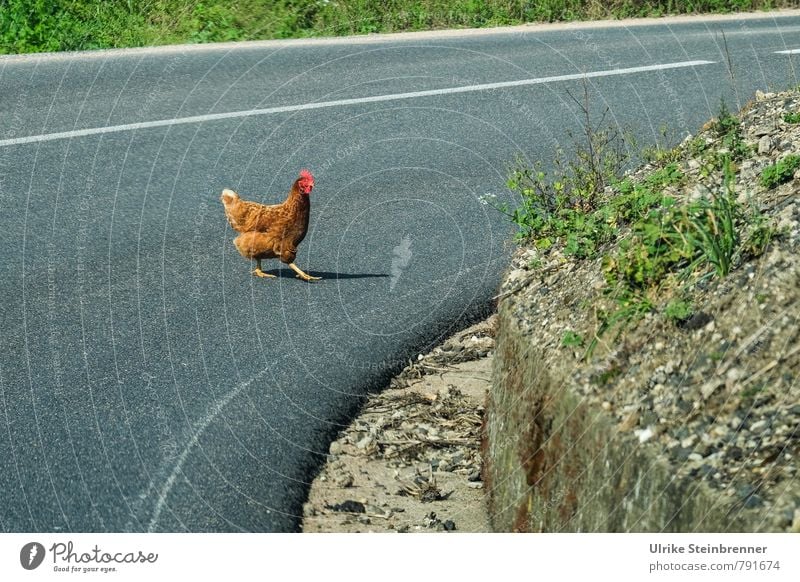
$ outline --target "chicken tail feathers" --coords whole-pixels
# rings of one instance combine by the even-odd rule
[[[239,196],[233,191],[229,189],[224,189],[221,195],[221,200],[223,204],[227,208],[231,204],[238,200],[239,200]]]
[[[224,189],[221,195],[220,199],[224,207],[225,214],[232,228],[238,231],[241,231],[240,225],[238,224],[236,208],[239,206],[240,199],[237,193],[229,189]]]

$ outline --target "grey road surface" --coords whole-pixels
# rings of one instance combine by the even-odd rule
[[[733,110],[760,90],[798,85],[800,16],[654,22],[645,26],[571,27],[311,42],[268,43],[0,58],[0,310],[0,531],[296,531],[307,489],[332,439],[365,398],[413,356],[488,311],[509,253],[512,228],[500,213],[480,201],[487,195],[514,204],[504,185],[508,164],[518,157],[548,165],[579,127],[580,113],[567,91],[580,94],[585,74],[596,115],[610,107],[609,120],[634,133],[641,144],[678,141],[717,112],[721,96]],[[299,266],[324,280],[307,285],[274,260],[264,266],[280,277],[266,281],[250,276],[251,265],[237,254],[218,197],[225,186],[259,202],[278,202],[303,166],[315,173],[310,232],[297,257]]]

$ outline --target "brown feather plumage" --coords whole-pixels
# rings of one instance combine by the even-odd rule
[[[294,182],[286,200],[282,204],[266,205],[241,199],[235,192],[225,189],[221,196],[227,218],[232,228],[242,234],[233,241],[242,256],[252,259],[277,258],[287,264],[294,262],[298,246],[305,237],[308,227],[310,215],[310,201],[309,194],[313,185],[313,177],[306,172]]]

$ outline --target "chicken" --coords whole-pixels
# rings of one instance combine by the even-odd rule
[[[261,263],[262,259],[277,258],[288,265],[300,278],[306,281],[320,280],[304,272],[294,263],[298,246],[305,236],[308,228],[310,213],[310,194],[314,186],[314,178],[308,170],[302,170],[294,183],[287,198],[283,203],[274,205],[265,205],[241,199],[236,193],[228,189],[223,190],[221,197],[227,219],[232,227],[241,234],[233,241],[240,254],[246,258],[257,260],[257,267],[251,272],[258,277],[275,277],[264,272]]]

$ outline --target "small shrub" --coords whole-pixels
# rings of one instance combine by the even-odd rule
[[[742,159],[750,154],[750,148],[744,141],[741,130],[740,120],[728,110],[724,100],[721,100],[717,120],[714,126],[714,130],[717,135],[721,139],[723,147],[727,149],[730,157],[734,160]]]
[[[760,178],[761,185],[767,189],[771,189],[792,179],[794,174],[800,167],[800,155],[792,155],[787,156],[773,165],[767,167],[763,169]]]
[[[584,338],[576,332],[567,329],[562,338],[561,343],[562,347],[574,348],[583,346],[584,342]]]
[[[773,223],[769,220],[755,207],[753,207],[746,221],[747,229],[742,241],[740,249],[740,255],[742,260],[748,260],[759,257],[764,254],[773,239],[777,234],[777,230]]]
[[[702,136],[696,136],[689,141],[688,148],[689,154],[693,157],[699,157],[704,153],[708,146],[704,137]]]
[[[590,382],[601,387],[605,387],[612,383],[617,378],[622,375],[623,371],[619,366],[612,366],[598,374],[595,374],[590,377]]]
[[[655,171],[645,178],[644,182],[648,185],[654,188],[663,188],[680,184],[683,180],[684,176],[677,162],[673,162]]]
[[[796,124],[800,123],[800,112],[790,112],[785,114],[783,118],[786,123],[792,124]]]
[[[677,324],[687,321],[693,314],[693,307],[691,302],[681,299],[673,299],[665,306],[664,313],[666,318]]]
[[[740,394],[741,399],[747,404],[750,405],[755,398],[763,391],[766,385],[762,383],[758,383],[748,387],[742,390]]]
[[[596,124],[590,112],[588,92],[585,86],[584,100],[580,101],[570,95],[582,110],[584,122],[581,138],[576,140],[573,153],[569,157],[561,150],[557,150],[552,169],[548,174],[539,162],[532,168],[519,159],[510,170],[507,187],[521,198],[519,204],[513,211],[504,205],[498,206],[518,227],[517,238],[522,241],[531,241],[541,250],[560,243],[565,254],[581,258],[593,257],[600,246],[611,238],[615,231],[615,218],[607,205],[606,187],[617,182],[629,158],[624,148],[625,140],[618,131],[604,124],[607,109]]]

